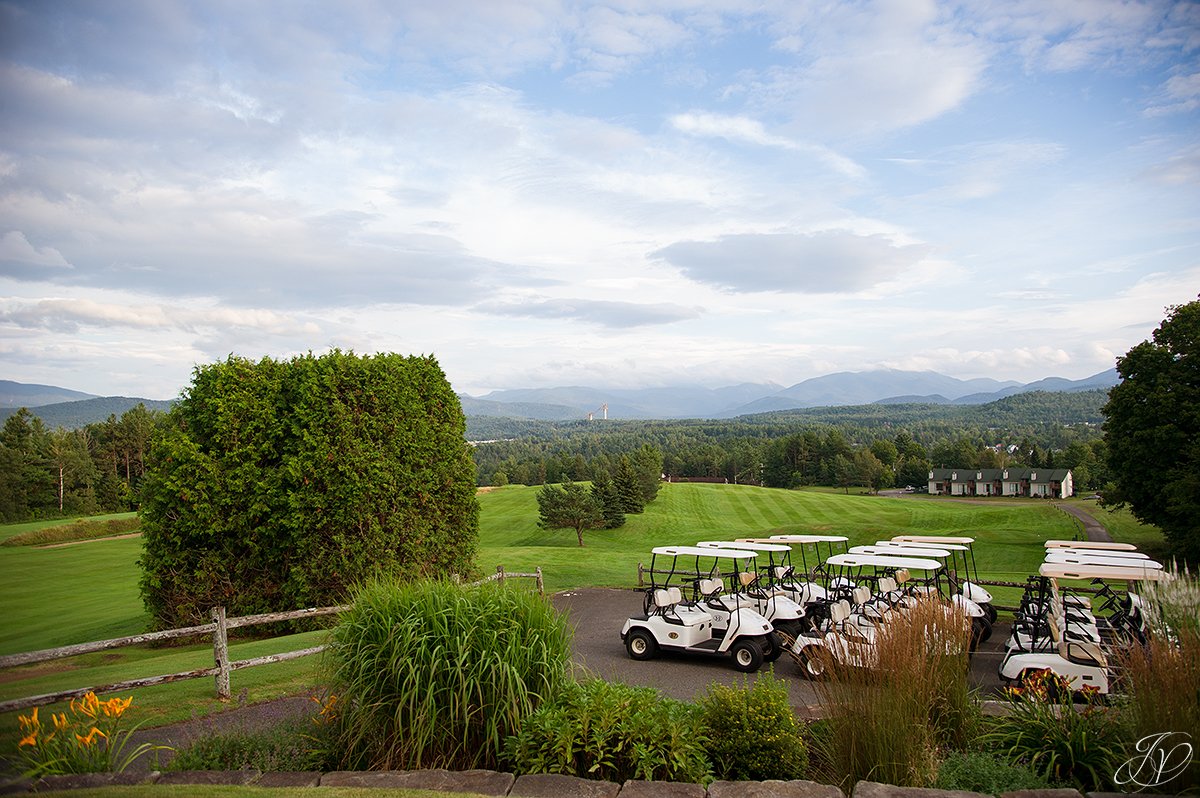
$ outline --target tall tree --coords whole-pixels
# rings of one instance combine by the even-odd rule
[[[1145,341],[1130,349],[1116,364],[1122,382],[1112,389],[1104,409],[1108,467],[1115,482],[1104,493],[1105,504],[1128,504],[1139,520],[1159,526],[1177,552],[1193,562],[1200,561],[1200,299],[1187,304],[1168,308],[1166,317],[1153,334],[1153,341]]]
[[[638,514],[644,511],[644,501],[641,481],[636,470],[629,457],[623,455],[618,459],[613,478],[615,490],[619,498],[622,511],[627,514]]]
[[[581,484],[576,482],[568,482],[560,486],[551,484],[546,485],[536,494],[539,508],[539,526],[546,529],[570,528],[575,530],[579,546],[584,547],[584,530],[604,527],[606,521],[602,504],[592,493]]]
[[[621,500],[610,477],[604,472],[597,474],[593,482],[591,492],[601,506],[606,528],[617,528],[623,525],[626,520]]]

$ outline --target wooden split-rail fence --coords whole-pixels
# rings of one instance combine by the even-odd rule
[[[79,697],[89,692],[103,694],[191,679],[214,676],[218,700],[226,701],[231,698],[231,673],[236,670],[295,659],[323,652],[327,646],[323,645],[236,661],[229,660],[228,632],[232,629],[337,614],[348,610],[350,605],[343,605],[227,618],[224,606],[211,609],[212,622],[206,624],[65,646],[51,649],[0,656],[0,670],[113,649],[160,641],[212,635],[214,662],[213,667],[128,680],[109,684],[83,687],[4,701],[0,701],[0,713],[46,705]],[[543,574],[539,566],[534,573],[508,573],[499,565],[497,572],[471,585],[514,578],[530,578],[535,580],[539,595],[544,593]]]

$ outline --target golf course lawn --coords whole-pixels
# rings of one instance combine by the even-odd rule
[[[711,484],[664,484],[656,501],[617,530],[589,530],[580,549],[573,530],[543,530],[537,525],[537,487],[510,486],[482,491],[478,575],[493,573],[499,564],[512,573],[542,567],[548,591],[594,586],[634,587],[639,562],[647,562],[652,546],[785,533],[842,534],[854,545],[900,534],[966,535],[976,538],[976,560],[983,579],[1022,581],[1041,562],[1043,540],[1078,536],[1078,522],[1046,501],[965,502],[926,497],[895,498]],[[0,655],[140,633],[149,625],[138,594],[140,537],[91,541],[52,548],[0,546],[0,605],[5,609],[0,628]],[[125,648],[5,671],[0,679],[0,699],[211,666],[211,643],[186,646]],[[198,679],[135,690],[134,719],[152,725],[209,714],[226,707],[215,699],[212,680]],[[300,692],[319,682],[319,656],[243,670],[233,673],[233,694],[251,703]],[[273,639],[234,641],[230,655],[234,660],[317,645],[325,633],[319,631]],[[1135,523],[1126,514],[1111,526],[1114,536],[1143,545],[1154,540],[1158,532]],[[16,712],[0,717],[0,747],[16,740]],[[38,525],[20,524],[0,528],[0,540]],[[997,590],[997,604],[1015,603],[1016,591]]]

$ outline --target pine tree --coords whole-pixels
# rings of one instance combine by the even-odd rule
[[[599,473],[594,480],[591,490],[592,494],[601,505],[605,523],[605,528],[611,529],[621,527],[625,522],[625,514],[622,508],[622,504],[613,482],[607,473]]]
[[[640,481],[636,470],[628,456],[623,455],[618,461],[613,478],[615,490],[619,498],[621,510],[627,514],[635,514],[642,513],[644,509],[644,501]]]

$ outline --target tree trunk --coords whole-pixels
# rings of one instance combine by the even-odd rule
[[[59,472],[58,501],[60,514],[63,512],[64,502],[64,467],[60,466],[58,470]]]
[[[584,547],[583,536],[583,527],[576,527],[578,543],[579,547]]]

